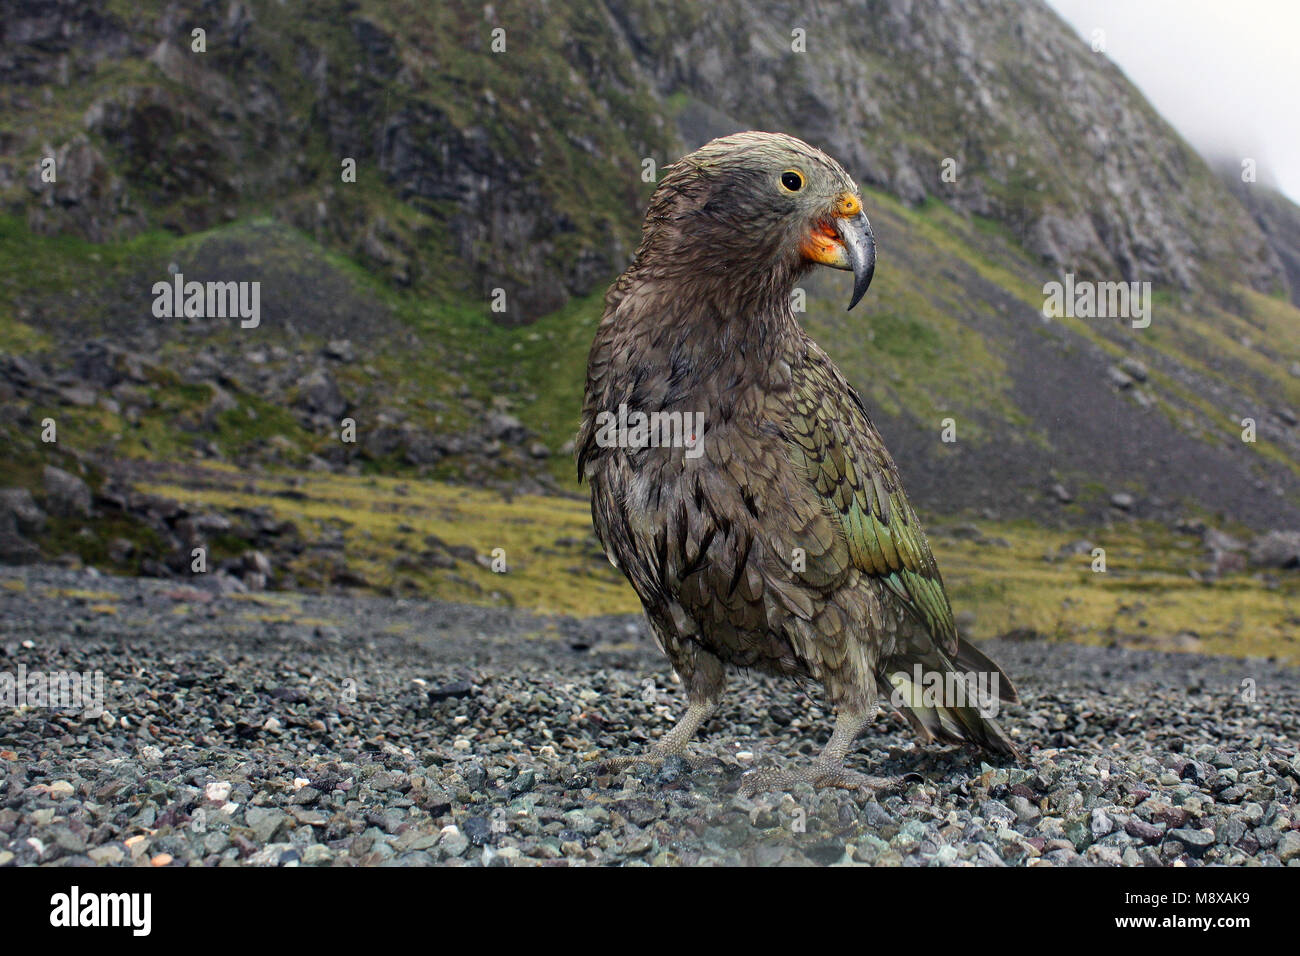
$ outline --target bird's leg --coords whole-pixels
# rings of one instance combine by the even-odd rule
[[[875,792],[889,786],[894,782],[884,778],[870,777],[845,768],[843,762],[857,737],[875,718],[878,706],[873,702],[869,707],[844,705],[838,709],[835,727],[831,737],[819,756],[811,765],[799,770],[785,771],[772,767],[757,768],[746,773],[742,779],[741,793],[748,797],[764,791],[785,791],[800,783],[807,783],[819,789],[832,786],[845,789]]]
[[[705,721],[714,713],[720,703],[725,685],[725,668],[720,660],[705,651],[698,649],[674,661],[675,669],[686,685],[688,705],[685,713],[671,730],[665,735],[646,753],[605,758],[599,764],[605,771],[614,771],[642,763],[658,765],[671,756],[684,756],[687,744]]]
[[[608,771],[615,771],[642,763],[658,765],[670,756],[684,756],[687,744],[699,728],[717,708],[720,699],[689,700],[686,711],[677,724],[646,753],[605,758],[600,764]]]

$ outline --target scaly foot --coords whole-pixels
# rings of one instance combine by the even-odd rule
[[[597,760],[593,765],[596,772],[602,774],[617,773],[641,765],[647,765],[656,769],[662,768],[665,761],[672,757],[676,757],[683,761],[689,769],[693,771],[701,768],[707,761],[703,759],[692,758],[684,754],[665,753],[652,749],[646,752],[636,754],[604,757]]]
[[[603,774],[616,773],[634,767],[639,764],[646,764],[656,768],[661,766],[666,757],[651,751],[639,754],[604,757],[597,760],[594,765],[596,771]]]
[[[839,764],[818,760],[803,769],[792,771],[769,767],[757,768],[746,773],[742,778],[740,794],[748,798],[765,791],[788,791],[801,782],[810,784],[817,789],[833,787],[872,794],[898,787],[898,781],[889,778],[873,777],[849,770]]]

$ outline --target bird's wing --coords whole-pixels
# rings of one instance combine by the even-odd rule
[[[815,495],[844,530],[850,563],[888,587],[926,628],[945,652],[957,653],[957,635],[951,607],[923,529],[902,488],[897,468],[868,416],[859,396],[814,345],[807,361],[793,365],[790,429],[787,439],[793,461],[806,476]]]

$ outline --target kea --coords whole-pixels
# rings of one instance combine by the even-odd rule
[[[935,559],[892,460],[859,395],[796,318],[791,299],[796,282],[817,263],[854,274],[850,310],[865,295],[876,265],[875,239],[856,184],[834,158],[794,137],[752,130],[716,139],[667,168],[651,199],[634,261],[610,288],[589,355],[582,419],[576,442],[579,478],[589,483],[594,529],[609,559],[628,579],[643,604],[652,633],[685,688],[687,712],[648,754],[607,759],[609,768],[682,756],[691,737],[720,704],[728,668],[753,669],[821,684],[836,713],[834,729],[818,759],[794,773],[766,767],[748,772],[741,785],[749,793],[806,782],[818,787],[877,788],[882,781],[846,769],[844,759],[886,695],[923,740],[974,744],[994,753],[1018,756],[1008,736],[988,712],[1017,698],[1012,683],[993,661],[960,637]],[[976,682],[991,693],[962,695]]]

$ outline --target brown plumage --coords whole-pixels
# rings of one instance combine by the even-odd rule
[[[879,697],[890,695],[923,739],[975,743],[993,752],[1016,753],[997,722],[951,696],[925,700],[918,692],[936,676],[969,673],[997,681],[995,699],[1015,701],[1015,688],[995,664],[960,637],[927,539],[902,489],[898,471],[856,392],[796,320],[789,301],[795,281],[817,262],[855,272],[854,305],[869,285],[875,262],[874,241],[854,182],[832,158],[790,136],[751,131],[715,140],[668,168],[650,203],[635,261],[611,287],[590,354],[582,423],[577,442],[579,473],[590,485],[594,527],[607,553],[637,590],[657,639],[688,691],[688,712],[648,757],[617,758],[623,763],[678,754],[721,697],[728,665],[819,681],[838,712],[835,733],[813,768],[796,774],[754,772],[747,788],[778,788],[800,779],[820,785],[860,786],[866,779],[841,767],[854,739],[875,715]],[[636,429],[636,413],[662,413],[652,429]]]

